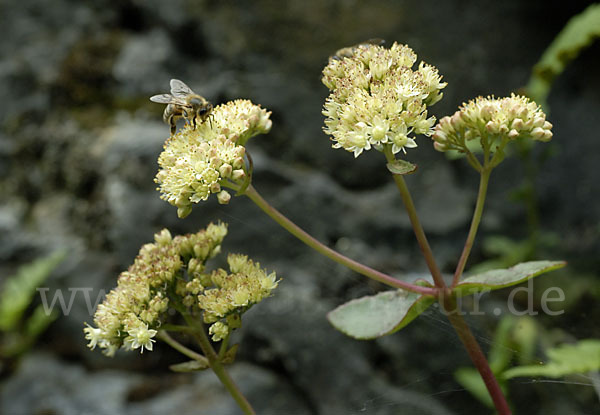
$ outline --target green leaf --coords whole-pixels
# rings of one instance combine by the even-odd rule
[[[414,173],[417,169],[417,166],[407,161],[400,159],[396,159],[395,161],[391,162],[386,165],[389,171],[394,174],[403,175]]]
[[[25,327],[25,335],[29,337],[33,340],[46,330],[47,327],[58,318],[59,314],[54,309],[50,314],[46,314],[45,308],[41,305],[36,307],[34,311],[27,321]]]
[[[490,368],[494,373],[498,373],[504,370],[511,362],[513,355],[513,350],[510,343],[511,332],[515,325],[515,319],[511,316],[505,316],[499,323],[496,329],[493,341],[490,348],[488,360]]]
[[[44,332],[53,321],[57,319],[59,314],[54,309],[50,314],[46,314],[46,311],[42,305],[37,306],[25,324],[25,334],[33,340],[35,340],[38,336]]]
[[[541,376],[553,378],[557,378],[573,374],[583,374],[594,371],[600,370],[600,340],[596,339],[586,339],[574,344],[564,344],[546,351],[550,361],[542,365],[531,365],[515,367],[504,372],[503,375],[504,379],[508,379],[516,377],[530,377]]]
[[[551,271],[564,267],[567,263],[563,261],[531,261],[518,264],[508,269],[499,269],[487,271],[464,279],[455,287],[453,292],[460,296],[473,294],[477,292],[495,290],[515,285],[542,274]]]
[[[30,317],[26,321],[22,330],[16,330],[6,333],[1,337],[2,341],[0,349],[0,357],[7,358],[14,358],[24,353],[33,346],[38,336],[45,331],[50,324],[58,318],[59,314],[53,310],[50,314],[46,314],[44,307],[41,305],[35,309]]]
[[[436,300],[432,297],[401,290],[395,291],[386,291],[373,296],[368,296],[353,300],[336,308],[327,315],[329,322],[338,330],[351,337],[358,339],[372,339],[392,333],[404,327],[425,310]]]
[[[204,370],[208,368],[209,366],[207,362],[202,362],[195,360],[185,362],[168,366],[172,371],[177,372],[191,372]]]
[[[33,299],[36,293],[36,289],[47,279],[50,274],[64,258],[67,253],[61,251],[41,259],[39,259],[30,264],[20,267],[16,275],[9,277],[2,287],[0,298],[0,330],[6,331],[15,329],[21,319],[23,314]]]
[[[517,354],[517,358],[520,364],[530,364],[534,359],[535,348],[540,336],[539,330],[534,319],[528,316],[521,316],[517,321],[512,334],[514,344],[519,352]]]
[[[567,24],[546,50],[538,63],[534,66],[531,77],[526,88],[527,94],[533,98],[538,104],[544,105],[547,96],[554,80],[557,76],[561,74],[570,61],[576,58],[582,50],[593,43],[596,38],[600,36],[600,3],[591,5],[581,13],[571,18]]]
[[[493,402],[484,382],[479,373],[476,369],[469,367],[464,367],[456,370],[454,376],[457,382],[465,389],[481,402],[488,407],[493,408],[494,406]]]

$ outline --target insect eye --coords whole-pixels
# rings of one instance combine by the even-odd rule
[[[198,112],[199,115],[203,115],[207,113],[208,111],[208,109],[206,108],[201,108]]]

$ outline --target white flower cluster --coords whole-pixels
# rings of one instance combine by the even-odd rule
[[[161,323],[161,318],[169,306],[169,291],[181,277],[183,269],[193,260],[196,264],[203,264],[210,258],[220,252],[221,243],[227,232],[227,227],[223,224],[210,224],[207,229],[197,233],[173,238],[167,229],[155,235],[155,242],[144,245],[135,260],[128,270],[121,273],[118,279],[117,287],[111,291],[97,308],[94,317],[96,328],[89,325],[84,329],[86,339],[90,341],[88,346],[93,349],[97,346],[103,349],[105,354],[111,356],[120,348],[127,350],[140,349],[152,350],[153,337],[157,334],[157,329]]]
[[[210,272],[206,270],[206,261],[221,252],[221,244],[227,233],[227,225],[221,223],[210,225],[204,230],[194,234],[172,237],[166,229],[155,235],[155,242],[143,246],[133,265],[119,276],[117,287],[110,292],[98,307],[94,316],[95,327],[88,325],[83,329],[90,348],[101,347],[106,355],[111,356],[120,348],[127,350],[140,349],[152,350],[154,339],[160,327],[168,318],[167,309],[172,302],[175,308],[186,307],[188,312],[200,311],[205,322],[212,323],[209,331],[215,341],[224,339],[231,330],[241,326],[241,315],[253,305],[268,297],[278,284],[275,273],[268,273],[246,256],[238,254],[229,254],[228,259],[230,272],[219,269]]]
[[[178,217],[183,218],[191,212],[192,204],[205,200],[212,194],[217,194],[219,203],[227,204],[232,196],[220,186],[224,179],[236,183],[242,183],[246,178],[244,158],[245,152],[244,144],[253,136],[266,133],[270,130],[272,123],[269,117],[270,113],[247,100],[235,100],[216,107],[212,112],[210,118],[195,128],[187,125],[167,141],[158,161],[160,168],[155,179],[162,198],[178,208]]]
[[[349,56],[337,59],[330,59],[329,64],[324,68],[322,81],[332,91],[324,105],[323,113],[326,117],[324,131],[332,137],[334,148],[341,148],[354,153],[355,157],[372,148],[382,151],[384,145],[389,145],[394,154],[417,145],[412,135],[419,134],[430,135],[436,118],[427,116],[427,107],[439,101],[443,95],[441,91],[446,85],[435,67],[421,62],[416,70],[411,69],[418,58],[410,47],[395,43],[388,49],[378,45],[365,44],[355,47]]]

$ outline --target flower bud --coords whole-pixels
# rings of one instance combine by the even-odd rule
[[[217,199],[219,203],[220,204],[224,205],[229,203],[231,196],[227,191],[223,190],[217,194]]]
[[[185,205],[187,206],[179,207],[178,206],[177,213],[178,217],[181,219],[185,218],[186,217],[190,214],[192,210],[192,206],[190,205]]]
[[[219,172],[222,178],[228,178],[230,177],[233,170],[231,164],[224,163],[219,169]]]
[[[246,177],[246,174],[244,170],[240,169],[235,169],[237,170],[233,170],[231,177],[235,182],[242,180]]]
[[[198,243],[194,245],[193,249],[194,255],[202,260],[208,258],[210,251],[210,246],[206,243]]]
[[[544,138],[545,134],[545,130],[540,127],[537,127],[532,130],[531,135],[535,140],[540,140]]]
[[[456,128],[460,128],[462,121],[462,116],[460,112],[455,112],[450,118],[450,122],[453,128],[458,129]]]
[[[523,120],[519,118],[515,118],[512,123],[511,126],[512,129],[516,130],[520,130],[522,129],[524,125]]]
[[[537,117],[535,117],[532,124],[534,128],[541,127],[544,125],[545,121],[545,117],[541,116]]]
[[[242,157],[238,157],[234,159],[232,163],[232,167],[235,169],[240,169],[244,166],[244,162]]]
[[[167,245],[172,241],[172,237],[171,234],[168,229],[167,230],[166,228],[161,231],[155,235],[155,242],[160,245]]]

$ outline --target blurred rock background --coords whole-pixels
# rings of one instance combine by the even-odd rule
[[[409,44],[421,59],[438,67],[448,84],[444,99],[432,109],[437,118],[454,112],[460,103],[478,95],[505,96],[525,85],[533,65],[566,22],[590,3],[586,1],[405,1],[307,0],[302,2],[254,1],[135,0],[82,2],[63,0],[6,0],[0,3],[0,98],[0,282],[22,264],[62,247],[70,253],[48,282],[51,292],[89,286],[92,300],[116,284],[116,276],[131,263],[139,248],[164,226],[175,234],[195,231],[218,219],[231,224],[224,250],[247,253],[284,279],[275,296],[249,312],[235,340],[243,343],[232,373],[260,414],[444,414],[489,413],[455,382],[452,374],[458,366],[469,366],[468,358],[442,315],[433,309],[401,332],[374,342],[356,342],[335,331],[326,321],[325,313],[349,299],[379,291],[381,287],[311,252],[242,197],[223,207],[212,200],[197,206],[186,220],[177,219],[175,208],[160,200],[153,181],[157,159],[169,129],[161,122],[162,107],[147,100],[151,95],[168,91],[169,78],[180,78],[214,103],[246,97],[274,112],[272,133],[253,139],[248,146],[256,162],[254,185],[271,203],[323,242],[377,269],[411,280],[426,272],[400,200],[379,154],[366,154],[355,160],[350,153],[332,150],[322,130],[321,107],[328,90],[320,83],[320,71],[334,50],[373,37]],[[546,286],[561,285],[566,291],[565,313],[559,317],[538,316],[539,325],[568,339],[598,336],[600,209],[597,162],[600,150],[596,125],[600,102],[600,47],[598,43],[583,52],[557,80],[549,99],[549,119],[554,125],[554,141],[536,146],[534,157],[539,169],[535,182],[540,226],[544,236],[537,258],[569,260],[569,271],[545,277],[535,295]],[[78,293],[68,314],[58,319],[19,365],[3,368],[0,393],[0,414],[236,414],[236,408],[211,373],[178,376],[167,369],[182,358],[160,343],[151,354],[128,353],[109,359],[84,347],[83,322],[92,320],[84,296]],[[418,149],[409,154],[420,170],[407,180],[439,264],[450,273],[462,249],[479,180],[463,161],[449,162],[421,136]],[[528,166],[510,158],[494,173],[479,240],[499,234],[517,241],[527,238],[527,213],[519,189]],[[589,414],[598,406],[591,387],[514,381],[510,386],[516,413]],[[490,345],[498,317],[490,313],[470,319],[485,349]],[[471,263],[494,257],[479,245],[473,252]],[[485,308],[505,304],[506,292],[487,298]]]

